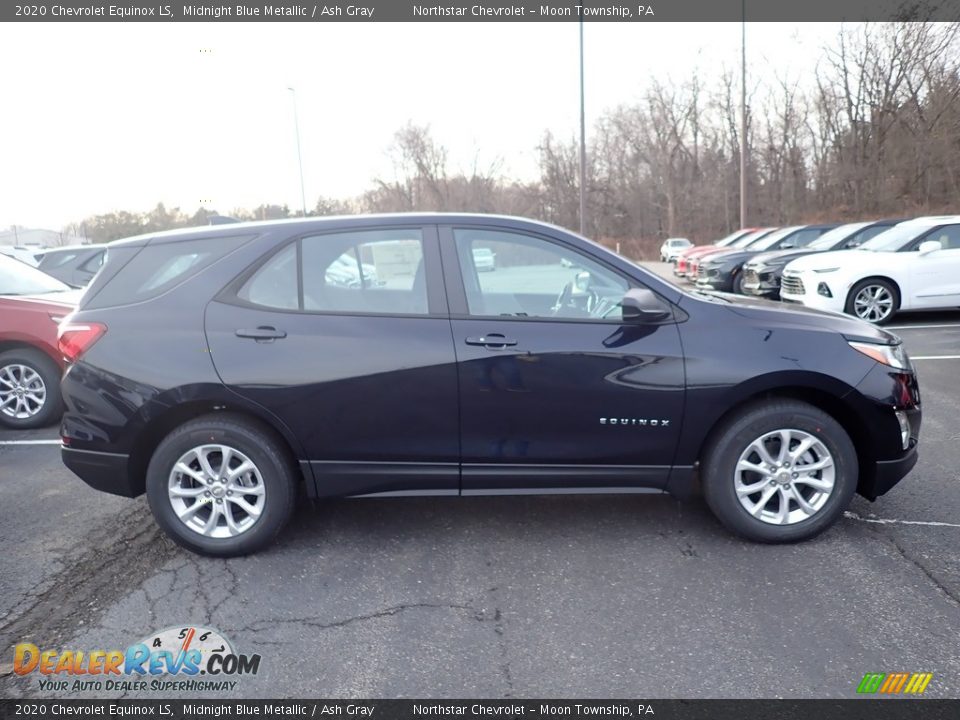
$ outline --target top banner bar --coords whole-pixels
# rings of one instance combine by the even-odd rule
[[[42,1],[26,3],[3,3],[0,7],[0,21],[7,22],[441,22],[662,22],[715,22],[744,20],[758,22],[867,21],[960,21],[960,0],[644,0],[637,2],[558,2],[554,1],[472,2],[389,0],[358,0],[357,4],[337,2],[222,2],[160,3],[144,1],[64,0],[57,2]]]

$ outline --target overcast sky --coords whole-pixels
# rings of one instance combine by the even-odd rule
[[[528,180],[535,176],[535,147],[545,129],[570,137],[578,128],[577,23],[515,23],[290,24],[104,23],[0,25],[0,228],[17,225],[56,229],[90,215],[117,210],[148,210],[159,201],[191,213],[202,205],[223,212],[267,202],[300,206],[291,86],[296,88],[308,207],[320,196],[347,198],[366,190],[375,176],[393,177],[387,153],[394,132],[409,121],[430,125],[434,138],[449,148],[454,166],[468,167],[476,156],[484,166],[499,159],[504,176]],[[681,80],[697,68],[704,82],[713,82],[722,67],[739,68],[740,23],[587,23],[586,30],[587,125],[601,110],[636,100],[652,78]],[[748,66],[754,82],[778,73],[799,80],[812,71],[840,24],[747,24]]]

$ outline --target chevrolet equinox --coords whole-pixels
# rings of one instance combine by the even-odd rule
[[[145,493],[157,523],[178,543],[198,553],[225,557],[253,552],[270,543],[291,515],[301,485],[309,497],[561,493],[662,493],[687,498],[699,482],[709,507],[727,528],[753,541],[788,542],[811,538],[835,522],[856,492],[872,500],[888,491],[915,465],[921,416],[918,380],[898,337],[854,318],[740,297],[680,289],[593,242],[550,225],[516,218],[478,215],[411,214],[233,224],[144,235],[110,245],[105,263],[60,329],[59,348],[65,360],[62,453],[64,464],[95,489],[131,497]],[[497,272],[477,272],[478,248],[496,255]]]

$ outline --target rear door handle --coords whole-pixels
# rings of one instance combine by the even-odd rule
[[[276,339],[282,339],[288,336],[286,332],[271,326],[261,326],[251,329],[237,329],[235,333],[237,337],[253,339],[259,342],[271,342]]]
[[[468,337],[465,341],[467,345],[482,346],[493,349],[517,345],[517,341],[512,339],[507,338],[503,335],[498,333],[492,333],[487,335],[478,337]]]

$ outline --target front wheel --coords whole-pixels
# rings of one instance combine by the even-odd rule
[[[732,289],[735,294],[745,295],[745,292],[743,286],[744,281],[743,272],[738,272],[735,276],[733,280],[733,285]]]
[[[845,312],[868,322],[880,325],[887,323],[899,308],[900,298],[898,289],[890,282],[883,279],[876,278],[862,281],[856,284],[849,293],[845,308]]]
[[[793,542],[812,538],[832,525],[849,504],[857,486],[858,466],[856,451],[847,433],[837,421],[816,407],[798,401],[776,400],[753,405],[734,416],[707,450],[701,467],[705,498],[712,511],[728,529],[751,540],[769,543]]]
[[[245,418],[225,414],[201,417],[176,429],[159,444],[149,463],[146,481],[148,501],[157,522],[176,543],[200,554],[221,557],[245,555],[263,548],[273,540],[291,516],[296,492],[295,475],[291,461],[278,439]]]

